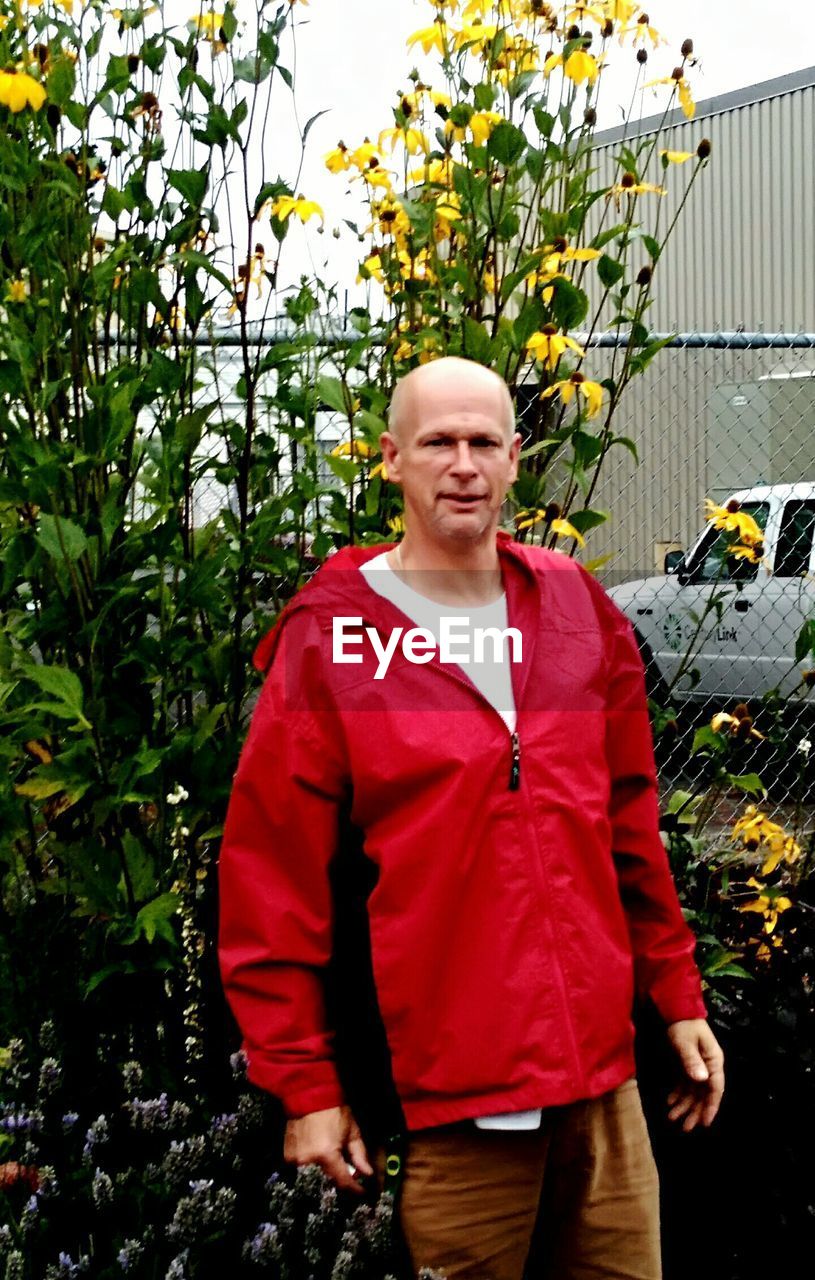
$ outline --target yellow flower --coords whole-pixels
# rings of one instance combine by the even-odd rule
[[[405,339],[402,339],[394,352],[393,357],[394,361],[401,362],[410,359],[414,353],[414,349],[411,343]]]
[[[380,283],[384,282],[384,276],[380,254],[376,252],[366,257],[356,278],[356,282],[359,283],[365,279],[372,278],[376,279]]]
[[[619,182],[611,187],[609,194],[617,199],[622,195],[633,196],[649,193],[657,194],[661,196],[665,194],[665,188],[649,183],[637,181],[636,176],[632,173],[626,172]]]
[[[605,24],[606,16],[602,10],[596,6],[588,3],[577,3],[565,16],[563,20],[564,24],[569,24],[576,23],[583,24],[588,16],[601,25]]]
[[[461,219],[460,200],[458,194],[454,192],[440,194],[436,204],[436,216],[435,229],[436,239],[443,239],[449,237],[453,229],[452,223]]]
[[[791,865],[800,858],[802,851],[794,837],[787,835],[783,827],[773,822],[753,804],[747,807],[744,814],[734,825],[732,835],[734,840],[740,840],[747,849],[757,849],[763,844],[769,851],[761,869],[763,875],[770,875],[782,860]]]
[[[734,510],[724,507],[719,507],[709,499],[705,499],[705,504],[708,509],[705,517],[717,530],[737,533],[741,542],[748,548],[754,548],[763,542],[764,535],[761,529],[751,515],[736,506]]]
[[[424,53],[428,53],[434,48],[444,55],[445,48],[444,33],[444,19],[439,19],[428,27],[416,31],[409,36],[406,43],[408,49],[420,42]]]
[[[271,211],[273,216],[284,222],[293,214],[299,217],[303,225],[313,216],[318,216],[324,223],[324,215],[321,206],[315,202],[301,197],[282,196],[273,202]]]
[[[424,182],[449,187],[453,186],[453,177],[452,162],[448,156],[444,160],[432,159],[422,167],[411,170],[408,174],[408,180],[412,183]]]
[[[339,142],[337,146],[324,156],[325,166],[333,173],[337,173],[349,169],[352,163],[352,159],[344,143]]]
[[[484,24],[479,17],[471,23],[465,22],[461,29],[453,33],[453,39],[455,48],[460,50],[465,44],[471,46],[469,51],[476,54],[486,41],[492,40],[496,36],[497,29],[496,24]]]
[[[634,28],[634,38],[632,43],[635,47],[639,42],[644,46],[646,39],[650,39],[653,48],[657,48],[661,44],[667,42],[650,23],[647,13],[641,13]]]
[[[598,77],[600,69],[600,64],[596,58],[584,50],[580,49],[572,52],[564,63],[562,54],[551,53],[546,60],[543,67],[544,75],[548,77],[553,69],[558,66],[562,66],[565,75],[577,85],[581,84],[584,80],[588,80],[590,85],[594,85]]]
[[[411,229],[411,222],[401,203],[390,195],[386,196],[372,204],[372,211],[376,219],[366,229],[369,234],[377,229],[382,236],[391,236],[398,242],[402,241]]]
[[[24,107],[29,106],[35,111],[40,110],[46,100],[47,94],[44,86],[26,72],[11,71],[0,71],[0,104],[6,106],[14,113],[19,113]]]
[[[388,520],[388,526],[391,531],[396,534],[404,533],[405,526],[404,523],[404,519],[402,515],[397,515]]]
[[[8,282],[6,300],[12,302],[17,303],[24,302],[28,294],[28,289],[24,280],[20,279],[16,279]]]
[[[226,49],[226,44],[223,38],[224,13],[210,11],[193,15],[188,20],[188,24],[193,24],[202,38],[212,44],[212,51],[215,56]]]
[[[674,86],[678,92],[680,105],[686,118],[691,119],[695,114],[695,106],[689,85],[684,76],[678,77],[671,77],[656,79],[645,84],[644,88],[665,84]]]
[[[354,150],[350,155],[351,163],[361,170],[365,169],[370,163],[372,159],[379,160],[379,148],[366,137],[361,145]]]
[[[723,712],[715,713],[711,720],[710,726],[714,733],[720,733],[726,728],[731,737],[752,737],[763,741],[766,737],[753,727],[753,722],[745,706],[742,714],[731,714]]]
[[[388,477],[386,465],[382,461],[370,469],[369,475],[369,479],[373,479],[378,476],[387,481]]]
[[[742,912],[760,912],[764,917],[763,931],[768,934],[774,931],[779,915],[794,905],[790,898],[780,894],[777,890],[762,884],[752,876],[746,881],[747,885],[760,891],[756,897],[740,905],[738,909]]]
[[[547,524],[549,530],[554,533],[556,537],[565,537],[574,539],[581,547],[585,547],[585,537],[567,520],[559,517],[549,518],[549,509],[538,509],[530,516],[525,516],[516,522],[516,526],[519,531],[533,527],[537,524],[543,522]]]
[[[541,393],[541,398],[547,398],[559,392],[563,404],[569,404],[578,390],[586,398],[586,417],[590,419],[598,415],[602,407],[603,389],[601,385],[595,382],[587,380],[580,372],[574,372],[569,379],[558,381]]]
[[[403,142],[409,154],[414,155],[420,151],[426,154],[431,149],[427,137],[421,130],[411,127],[394,127],[380,131],[378,142],[379,150],[384,150],[383,141],[390,141],[390,151],[394,151],[397,141]]]
[[[660,151],[660,155],[666,157],[669,162],[675,164],[681,164],[692,158],[696,154],[695,152],[675,151],[664,149]]]
[[[375,455],[377,451],[365,441],[361,440],[344,440],[330,451],[332,456],[341,457],[354,457],[364,459],[370,458]]]
[[[468,125],[475,145],[481,146],[488,140],[494,127],[503,120],[502,114],[490,111],[473,113]]]
[[[581,358],[586,354],[576,341],[565,335],[559,334],[553,325],[546,325],[542,331],[537,331],[527,340],[526,348],[533,353],[534,358],[546,364],[550,370],[554,370],[560,358],[567,349],[574,350]]]

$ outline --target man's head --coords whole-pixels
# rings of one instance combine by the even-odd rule
[[[399,382],[391,402],[388,431],[381,438],[382,453],[389,477],[403,489],[407,533],[437,543],[480,542],[494,536],[504,498],[517,473],[520,437],[514,430],[514,412],[508,388],[501,376],[475,362],[455,357],[446,357],[415,368]]]

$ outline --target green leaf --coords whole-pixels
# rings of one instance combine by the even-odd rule
[[[524,152],[527,146],[527,140],[521,129],[507,121],[501,121],[493,130],[487,142],[488,155],[506,167],[510,167],[517,162]]]
[[[730,775],[730,781],[733,786],[749,794],[763,795],[767,791],[759,775],[754,772],[740,775]]]
[[[138,912],[134,925],[134,934],[143,934],[149,944],[153,942],[157,934],[168,941],[175,942],[175,935],[169,921],[179,908],[180,900],[177,894],[171,893],[164,893],[143,906]]]
[[[586,293],[573,284],[570,280],[563,278],[557,278],[552,282],[553,294],[551,305],[553,317],[558,326],[567,332],[580,326],[587,315],[589,303]]]
[[[634,459],[635,463],[639,464],[639,457],[637,447],[634,441],[629,437],[614,437],[611,442],[611,445],[621,445],[629,451]]]
[[[491,84],[481,82],[474,87],[474,100],[477,109],[482,112],[491,110],[495,100],[496,88]]]
[[[56,58],[52,63],[46,81],[48,100],[63,110],[70,99],[74,91],[76,77],[75,66],[72,60],[63,55]]]
[[[625,265],[605,254],[597,261],[597,266],[598,274],[603,285],[607,288],[611,288],[621,279],[625,271]]]
[[[641,373],[646,369],[658,352],[671,343],[676,335],[669,335],[668,337],[656,340],[651,343],[631,358],[629,367],[634,375]]]
[[[77,675],[66,668],[55,665],[33,664],[25,668],[25,677],[54,698],[54,702],[32,704],[38,709],[44,710],[63,718],[77,721],[84,729],[90,729],[91,725],[85,718],[82,711],[83,703],[83,692],[81,683]]]
[[[358,475],[358,466],[349,458],[340,457],[329,453],[325,456],[325,460],[330,468],[345,484],[352,484]]]
[[[722,753],[726,748],[720,736],[714,732],[710,725],[705,725],[695,731],[692,747],[692,753],[703,751],[717,753]]]
[[[81,528],[68,518],[56,516],[43,512],[38,518],[37,540],[44,549],[54,560],[76,562],[87,548],[87,540]]]
[[[547,139],[551,136],[555,123],[555,117],[540,106],[536,106],[533,110],[533,115],[540,134]]]
[[[795,652],[795,659],[797,663],[801,663],[806,657],[815,657],[815,619],[810,619],[805,622],[796,639]]]
[[[346,417],[348,416],[351,405],[350,400],[350,394],[346,392],[340,379],[321,374],[317,380],[317,389],[320,400],[330,408]]]
[[[464,335],[462,351],[462,355],[483,364],[488,364],[491,348],[490,336],[483,324],[468,316],[464,316]]]
[[[196,209],[200,207],[206,192],[207,184],[207,168],[197,170],[168,170],[167,179],[170,185],[179,192],[188,205]]]
[[[661,248],[658,241],[653,237],[649,235],[643,234],[642,239],[643,243],[654,262],[658,261],[661,252]]]
[[[574,512],[569,512],[567,519],[580,533],[584,534],[590,530],[606,522],[610,517],[610,513],[597,510],[586,509]]]

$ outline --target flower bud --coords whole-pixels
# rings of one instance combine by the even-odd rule
[[[127,64],[129,74],[134,74],[138,69],[140,60],[139,55],[133,54],[128,55]]]
[[[694,45],[692,39],[685,39],[681,47],[681,53],[684,58],[688,58],[693,52]]]
[[[651,283],[652,275],[652,268],[646,264],[640,270],[636,278],[636,283],[643,287]]]
[[[614,29],[614,22],[608,18],[601,29],[601,37],[604,39],[609,39],[613,35]]]
[[[711,143],[709,139],[703,138],[698,145],[697,150],[697,157],[701,160],[705,160],[710,156],[711,150]]]
[[[596,110],[592,107],[588,107],[584,112],[584,122],[588,127],[592,127],[596,124],[597,118]]]
[[[677,66],[672,70],[671,74],[671,78],[677,81],[683,80],[684,74],[684,70],[682,66]]]
[[[637,50],[636,57],[637,61],[640,65],[644,65],[648,60],[648,52],[645,48],[641,48]]]
[[[579,26],[573,24],[568,30],[566,34],[566,42],[579,38],[581,34]]]
[[[544,517],[545,524],[549,524],[554,520],[559,518],[561,514],[561,509],[558,503],[554,502],[550,502],[545,508]]]

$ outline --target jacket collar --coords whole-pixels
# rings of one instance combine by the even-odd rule
[[[373,590],[358,570],[361,565],[394,547],[395,543],[380,543],[370,546],[349,546],[341,549],[330,557],[284,608],[270,631],[262,638],[253,655],[253,666],[265,673],[273,659],[284,621],[300,608],[309,608],[322,615],[365,614],[364,622],[388,629],[405,623],[404,615],[389,601]],[[521,699],[531,665],[541,618],[540,580],[527,548],[513,540],[509,534],[498,530],[496,542],[507,599],[508,625],[518,627],[523,635],[524,654],[522,663],[513,666],[513,685],[517,707],[521,705]]]

